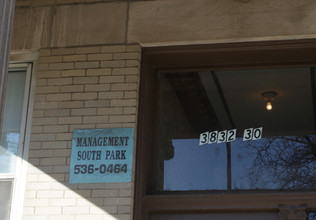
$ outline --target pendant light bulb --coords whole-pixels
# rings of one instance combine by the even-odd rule
[[[276,100],[277,92],[273,91],[267,91],[260,94],[262,95],[262,96],[265,101],[267,101],[266,108],[267,111],[271,111],[272,110],[272,106],[271,101],[275,101]]]
[[[270,101],[268,101],[266,107],[266,108],[268,111],[272,110],[272,105]]]

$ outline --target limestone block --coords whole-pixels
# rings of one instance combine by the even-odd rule
[[[35,7],[17,7],[15,13],[12,41],[12,50],[35,49],[51,47],[78,46],[86,45],[113,44],[124,43],[126,38],[127,2],[116,1],[118,2],[104,2],[93,4],[85,4],[63,5],[54,6],[54,5]]]
[[[203,40],[221,38],[230,38],[234,36],[234,31],[236,24],[236,13],[234,5],[238,5],[232,0],[225,0],[221,1],[211,0],[197,0],[193,1],[187,0],[170,0],[166,1],[132,2],[130,5],[128,35],[128,42],[133,43],[164,42],[198,40]]]
[[[52,22],[53,11],[52,7],[35,7],[33,8],[16,8],[15,13],[13,29],[12,41],[12,45],[11,50],[31,49],[36,49],[41,48],[48,47],[50,43],[51,28]]]
[[[127,2],[115,2],[111,3],[89,4],[68,5],[57,6],[52,27],[52,37],[51,46],[56,47],[86,45],[109,44],[125,42],[126,16],[127,6]]]
[[[305,38],[316,37],[316,23],[314,18],[316,14],[316,2],[312,2],[308,0],[297,1],[285,0],[274,2],[267,0],[258,1],[252,0],[245,1],[237,0],[197,0],[193,1],[187,0],[156,0],[158,1],[138,2],[131,2],[129,14],[128,39],[128,43],[156,43],[167,42],[204,41],[232,41],[244,39],[248,40],[261,38],[270,39],[288,39],[300,37]]]

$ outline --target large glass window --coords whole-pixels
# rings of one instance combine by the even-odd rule
[[[30,65],[19,65],[15,68],[10,68],[8,75],[6,89],[6,94],[4,110],[1,139],[0,150],[0,220],[8,220],[15,217],[11,217],[12,207],[19,202],[14,199],[19,197],[16,192],[21,179],[17,178],[21,175],[21,167],[23,155],[24,142],[26,129],[26,121],[28,102],[29,94],[30,72]]]
[[[157,157],[155,169],[154,188],[156,192],[163,191],[222,190],[307,190],[316,189],[316,105],[315,72],[314,67],[307,66],[294,68],[274,68],[216,71],[177,72],[159,73],[158,112]]]
[[[26,71],[10,71],[8,75],[7,83],[7,87],[3,120],[1,141],[0,150],[0,173],[15,173],[16,163],[16,158],[18,154],[20,131],[22,117],[24,94],[25,89]]]

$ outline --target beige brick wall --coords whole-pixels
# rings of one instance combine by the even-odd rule
[[[114,219],[127,220],[132,219],[133,199],[133,183],[69,184],[69,167],[71,151],[71,142],[73,129],[86,129],[116,127],[136,127],[139,80],[140,50],[139,45],[122,45],[118,46],[101,46],[70,48],[42,49],[39,56],[36,80],[36,86],[31,139],[29,154],[29,161],[23,217],[24,220],[82,220],[97,220]]]

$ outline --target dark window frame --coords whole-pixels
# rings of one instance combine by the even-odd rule
[[[275,211],[279,210],[280,205],[291,205],[298,206],[305,204],[307,208],[316,208],[316,192],[268,192],[254,193],[250,192],[234,193],[227,192],[215,193],[206,193],[198,192],[186,194],[178,193],[174,193],[162,195],[156,195],[152,194],[153,172],[155,153],[155,140],[157,132],[157,128],[156,124],[157,118],[157,77],[159,72],[167,72],[212,69],[220,70],[227,69],[282,67],[315,66],[316,62],[316,39],[310,39],[306,40],[267,41],[263,42],[248,42],[202,45],[159,47],[142,48],[142,61],[140,81],[140,99],[138,116],[138,125],[135,184],[134,219],[148,219],[150,213],[168,213],[172,212],[179,213],[194,212],[227,211],[254,211],[258,210],[263,211]]]

